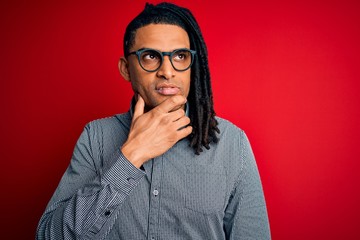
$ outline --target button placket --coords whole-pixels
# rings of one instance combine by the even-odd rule
[[[163,161],[162,155],[161,157],[154,159],[153,164],[151,182],[150,202],[149,215],[148,236],[148,240],[155,240],[157,235],[158,235],[158,227],[159,229],[158,223],[160,207],[160,196],[161,188],[160,190],[163,167],[162,161]]]

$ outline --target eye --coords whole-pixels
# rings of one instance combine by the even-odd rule
[[[159,54],[155,51],[153,51],[149,50],[151,51],[146,51],[141,54],[141,58],[145,61],[156,61],[160,59]]]
[[[183,50],[179,51],[175,52],[175,53],[173,57],[174,60],[177,61],[185,61],[189,58],[190,52]]]
[[[186,56],[185,54],[178,54],[177,58],[178,57],[179,59],[183,59],[187,57]]]

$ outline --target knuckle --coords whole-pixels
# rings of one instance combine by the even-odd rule
[[[182,121],[183,121],[184,125],[186,125],[190,124],[191,121],[190,120],[188,117],[184,117]]]
[[[170,98],[169,99],[169,100],[172,105],[176,105],[177,103],[177,96],[174,97]]]
[[[161,123],[164,124],[168,124],[172,121],[171,120],[169,116],[165,116],[161,119]]]
[[[151,113],[151,114],[153,117],[157,115],[160,115],[162,113],[160,109],[161,108],[155,107],[157,108],[153,108],[149,113]]]
[[[172,98],[172,99],[175,104],[179,104],[183,102],[184,101],[184,97],[180,95],[177,95]]]

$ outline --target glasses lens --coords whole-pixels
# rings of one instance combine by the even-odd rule
[[[154,50],[145,50],[147,51],[143,51],[140,55],[140,63],[143,68],[149,71],[153,71],[157,69],[161,64],[162,59],[160,53]]]
[[[192,62],[192,55],[190,51],[186,49],[180,49],[173,52],[171,59],[173,66],[175,69],[180,71],[185,70],[189,68]]]

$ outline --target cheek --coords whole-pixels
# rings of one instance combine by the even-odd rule
[[[133,91],[140,94],[142,97],[147,99],[148,98],[153,94],[153,89],[155,89],[153,80],[152,82],[149,76],[145,74],[141,74],[137,73],[138,74],[132,74],[131,79],[131,83]]]
[[[146,90],[147,86],[142,82],[137,79],[132,79],[131,83],[133,91],[135,92],[142,93]]]
[[[137,92],[143,87],[144,83],[143,84],[142,79],[144,79],[141,73],[137,67],[133,65],[130,65],[129,68],[130,80],[132,87],[132,89],[136,92]]]

